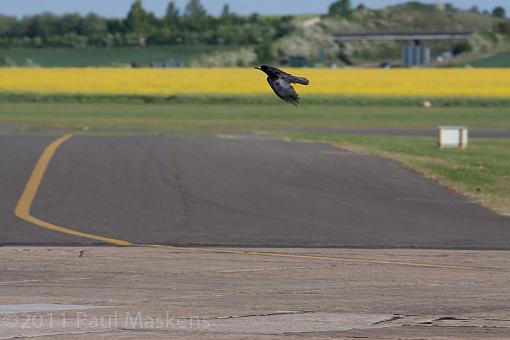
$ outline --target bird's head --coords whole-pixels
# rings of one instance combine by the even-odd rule
[[[267,65],[263,65],[259,67],[256,67],[254,68],[262,71],[268,75],[269,75],[273,74],[277,72],[277,69],[275,67]]]

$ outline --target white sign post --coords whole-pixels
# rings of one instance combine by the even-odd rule
[[[467,127],[463,126],[441,126],[437,129],[439,130],[438,139],[438,148],[459,148],[463,149],[467,147],[468,143],[468,131]]]

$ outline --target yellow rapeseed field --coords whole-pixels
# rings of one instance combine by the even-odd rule
[[[5,92],[63,93],[88,94],[123,94],[176,95],[180,94],[195,95],[254,95],[271,94],[263,73],[250,68],[210,69],[139,69],[105,68],[2,68],[0,72],[0,91]],[[290,72],[311,79],[311,86],[305,87],[299,85],[299,91],[304,95],[332,95],[386,97],[510,97],[510,69],[462,69],[286,69]]]

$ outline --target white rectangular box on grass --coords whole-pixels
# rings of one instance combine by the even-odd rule
[[[438,141],[438,146],[441,148],[466,148],[468,144],[468,131],[467,127],[463,126],[441,126],[437,129],[439,130]]]

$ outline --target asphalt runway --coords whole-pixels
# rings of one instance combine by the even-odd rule
[[[292,142],[253,136],[231,136],[190,138],[172,137],[112,137],[74,136],[60,147],[51,161],[31,208],[31,214],[39,219],[77,231],[145,244],[251,246],[273,246],[406,247],[482,249],[510,249],[510,218],[498,215],[386,159],[343,151],[324,144]],[[1,135],[0,140],[0,244],[95,244],[99,242],[44,229],[14,217],[14,210],[32,170],[41,153],[57,136]]]

